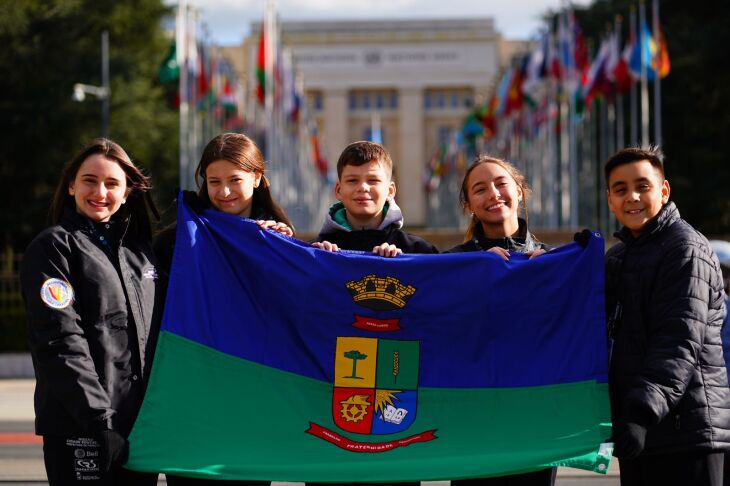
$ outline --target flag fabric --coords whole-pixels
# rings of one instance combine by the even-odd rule
[[[573,465],[605,473],[611,450],[600,446],[610,435],[604,307],[603,240],[594,236],[585,249],[572,242],[530,261],[524,254],[512,254],[508,262],[486,252],[445,255],[404,255],[391,259],[349,250],[333,254],[258,227],[254,222],[211,210],[197,215],[181,203],[178,214],[177,237],[162,328],[149,386],[130,439],[129,469],[156,471],[202,478],[333,482],[455,479],[526,472],[553,465]]]
[[[162,63],[159,69],[159,78],[162,83],[170,83],[178,81],[180,74],[180,67],[177,58],[176,42],[173,40],[171,44],[167,55],[165,59]]]
[[[652,65],[652,69],[659,73],[660,78],[663,79],[669,74],[671,67],[669,55],[663,30],[659,27],[657,54],[654,58],[654,64]]]
[[[259,40],[256,69],[257,86],[256,89],[256,97],[259,103],[263,105],[265,101],[266,81],[266,55],[265,22],[262,23],[261,32]]]
[[[657,48],[656,43],[652,36],[647,23],[643,22],[639,30],[638,40],[635,44],[630,58],[629,67],[633,76],[638,79],[641,75],[642,64],[646,67],[647,79],[653,80],[655,73],[654,67]]]

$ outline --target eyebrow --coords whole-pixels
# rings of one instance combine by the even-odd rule
[[[484,185],[488,184],[488,182],[481,180],[480,180],[471,185],[472,190],[473,189],[480,185]],[[506,176],[499,176],[495,178],[494,178],[492,182],[496,183],[501,181],[507,178]]]
[[[616,186],[624,185],[628,185],[628,181],[620,180],[615,182],[610,186],[612,189],[618,187]],[[646,182],[651,183],[650,179],[646,177],[640,177],[632,181],[634,183],[641,183]]]

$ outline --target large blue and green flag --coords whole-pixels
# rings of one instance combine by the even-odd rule
[[[356,252],[331,253],[257,227],[256,223],[211,210],[199,215],[180,205],[175,251],[163,323],[148,391],[130,439],[129,468],[208,478],[346,482],[455,479],[526,472],[553,465],[569,465],[604,472],[611,452],[601,445],[610,434],[603,294],[603,240],[593,236],[586,249],[571,243],[532,260],[515,253],[507,263],[494,254],[410,255],[387,258]]]

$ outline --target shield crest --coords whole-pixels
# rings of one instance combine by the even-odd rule
[[[332,410],[334,422],[340,428],[348,432],[363,434],[392,434],[405,430],[415,421],[417,405],[420,343],[416,341],[353,337],[338,337],[336,345],[335,371]]]

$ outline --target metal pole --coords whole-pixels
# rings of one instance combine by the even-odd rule
[[[107,94],[101,97],[102,122],[101,129],[101,133],[102,137],[107,138],[109,135],[109,57],[109,32],[105,29],[101,35],[101,56],[102,60],[101,69],[102,90]]]
[[[638,98],[637,91],[638,89],[636,81],[632,79],[630,91],[630,115],[631,119],[630,142],[634,146],[638,144]],[[630,39],[634,42],[638,42],[637,36],[635,7],[632,5],[630,9],[629,25],[630,31]]]
[[[659,4],[658,0],[653,0],[653,34],[655,38],[655,44],[657,48],[655,55],[654,99],[654,131],[655,129],[654,143],[658,145],[662,144],[661,95],[660,66],[660,34],[659,11]]]
[[[645,37],[645,26],[646,22],[645,5],[642,0],[639,5],[639,43],[641,62],[641,90],[640,94],[641,110],[641,140],[642,146],[646,147],[649,143],[649,107],[647,63],[648,59],[645,56],[645,46],[648,41]]]

